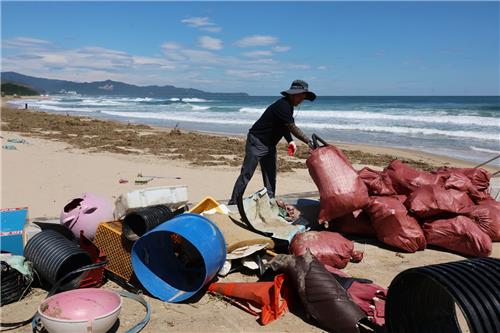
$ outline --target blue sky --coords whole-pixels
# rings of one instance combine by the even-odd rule
[[[15,71],[28,75],[77,81],[97,81],[109,79],[141,85],[171,85],[196,88],[214,92],[247,92],[253,95],[274,95],[288,87],[293,79],[299,78],[308,81],[312,90],[322,95],[499,95],[499,26],[500,2],[106,2],[2,2],[2,71]]]

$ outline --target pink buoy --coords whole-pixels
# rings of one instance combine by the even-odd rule
[[[98,225],[103,222],[108,222],[113,220],[113,211],[111,203],[106,199],[91,193],[83,193],[80,197],[72,199],[70,202],[65,205],[60,216],[60,223],[68,227],[77,238],[79,238],[81,229],[83,230],[85,235],[88,239],[93,240],[95,236]]]
[[[105,333],[112,327],[118,318],[122,305],[122,300],[119,294],[111,290],[94,288],[86,288],[84,289],[77,289],[60,293],[50,297],[40,304],[38,310],[43,325],[49,333],[86,333],[90,332],[97,333]]]

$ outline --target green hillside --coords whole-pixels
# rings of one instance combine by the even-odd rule
[[[28,87],[12,83],[2,83],[1,86],[1,92],[2,96],[7,95],[29,96],[40,95],[40,93]]]

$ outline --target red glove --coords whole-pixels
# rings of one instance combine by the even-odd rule
[[[296,152],[297,148],[297,147],[294,141],[290,141],[292,142],[289,142],[288,147],[288,155],[290,156],[294,156]]]

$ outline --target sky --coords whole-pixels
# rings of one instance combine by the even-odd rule
[[[1,62],[2,71],[15,71],[26,75],[83,82],[113,80],[140,85],[171,85],[213,92],[244,92],[254,95],[274,95],[288,88],[293,79],[304,79],[318,95],[499,95],[500,2],[432,2],[326,2],[160,2],[31,2],[1,1]]]

